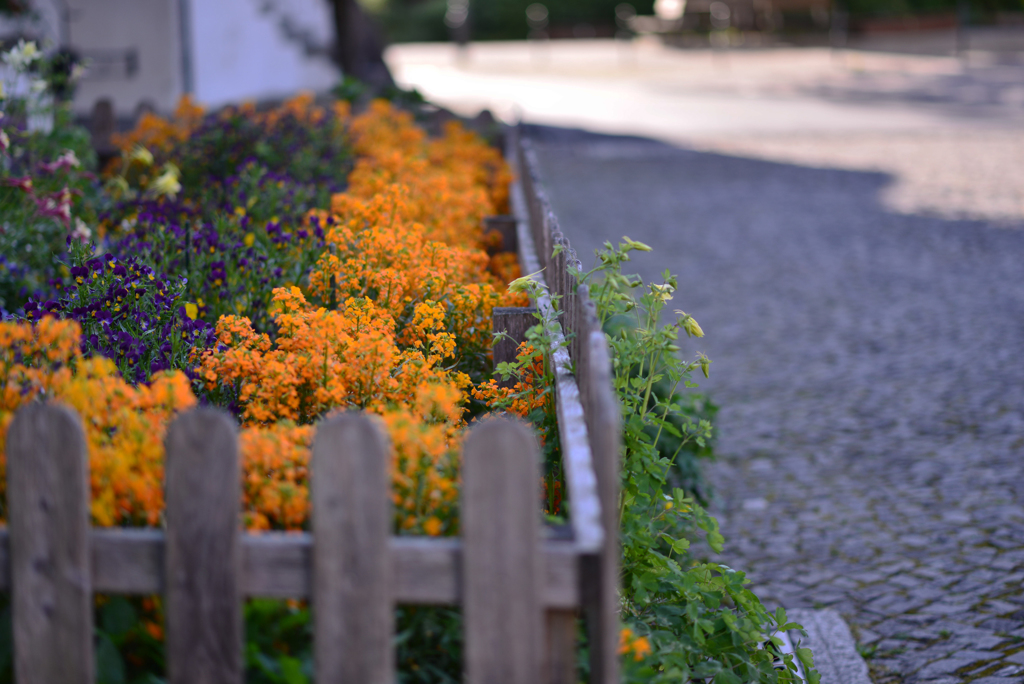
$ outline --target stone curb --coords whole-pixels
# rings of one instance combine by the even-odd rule
[[[815,668],[821,676],[820,684],[871,684],[866,663],[856,650],[856,644],[846,623],[835,610],[827,609],[820,610],[795,609],[787,611],[788,619],[803,625],[806,635],[796,631],[789,634],[794,644],[809,647],[813,653]]]

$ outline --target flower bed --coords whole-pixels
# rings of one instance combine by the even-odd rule
[[[44,392],[86,414],[93,454],[93,511],[96,524],[157,524],[162,507],[159,444],[169,417],[200,400],[229,408],[241,418],[248,526],[258,529],[300,529],[308,513],[306,470],[311,423],[331,411],[359,407],[383,417],[395,449],[395,494],[400,528],[435,535],[454,530],[457,465],[452,461],[467,414],[484,408],[468,404],[470,393],[489,376],[490,313],[493,306],[520,303],[524,296],[508,293],[494,272],[509,276],[507,260],[487,256],[482,217],[499,212],[507,201],[508,170],[498,153],[454,124],[440,140],[428,140],[408,115],[380,101],[355,118],[341,105],[330,116],[304,96],[266,113],[230,112],[203,120],[187,101],[174,121],[160,122],[150,115],[124,140],[124,160],[105,185],[115,199],[102,215],[103,251],[69,236],[60,296],[27,302],[24,323],[5,322],[4,397],[0,417],[6,423],[17,406]],[[277,130],[315,124],[341,138],[353,161],[346,192],[332,195],[328,207],[291,211],[285,220],[274,214],[279,196],[238,192],[245,179],[203,179],[182,170],[180,191],[153,186],[190,156],[217,122],[233,131],[237,117],[273,141]],[[157,404],[148,394],[167,386],[171,403]],[[259,166],[251,174],[262,178],[285,170]],[[245,174],[254,163],[238,158]],[[296,181],[280,175],[278,187]]]

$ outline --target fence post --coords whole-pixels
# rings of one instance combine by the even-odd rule
[[[389,543],[392,521],[390,499],[389,450],[386,439],[366,415],[351,413],[323,421],[318,428],[312,458],[313,544],[313,600],[315,664],[318,681],[348,684],[391,684],[394,680],[395,658],[392,644],[394,631],[394,608]]]
[[[167,522],[165,560],[166,584],[166,643],[168,680],[170,684],[241,684],[243,680],[243,627],[241,607],[240,546],[240,477],[236,425],[227,413],[209,408],[198,408],[178,417],[169,427],[166,438],[166,514]]]
[[[493,332],[506,332],[511,339],[503,339],[496,342],[493,347],[493,361],[495,369],[501,362],[514,362],[517,358],[518,345],[526,339],[526,331],[540,321],[536,318],[537,307],[495,307],[492,312]],[[516,381],[514,377],[510,377],[508,381],[503,381],[496,377],[499,386],[508,387],[513,387]]]
[[[619,494],[621,428],[621,412],[612,387],[611,368],[607,340],[595,316],[589,317],[592,324],[580,327],[589,331],[580,346],[586,344],[587,388],[585,397],[587,424],[602,513],[602,522],[605,532],[604,542],[598,555],[581,558],[584,609],[587,621],[590,648],[591,682],[595,684],[616,684],[620,681],[618,647],[619,617],[618,613],[619,545],[618,499]]]
[[[92,586],[90,578],[88,460],[86,445],[79,418],[67,408],[32,402],[18,411],[7,434],[7,487],[11,557],[12,603],[15,679],[20,684],[90,684],[94,679]]]
[[[468,684],[535,684],[541,681],[543,627],[542,596],[542,557],[540,551],[540,463],[536,440],[526,426],[504,419],[490,419],[476,426],[465,441],[463,456],[462,522],[464,546],[463,554],[464,680]]]

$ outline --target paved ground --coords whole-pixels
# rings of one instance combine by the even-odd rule
[[[762,597],[793,607],[834,606],[852,625],[877,682],[1018,682],[1024,680],[1024,208],[1020,202],[1024,107],[1007,101],[969,106],[958,93],[997,78],[1024,84],[1024,70],[999,65],[929,76],[934,60],[910,58],[863,81],[842,70],[834,79],[785,66],[783,56],[773,53],[774,67],[748,64],[756,74],[734,72],[713,103],[701,103],[697,85],[684,96],[695,118],[673,127],[639,111],[646,133],[663,141],[599,135],[551,127],[537,129],[542,166],[563,228],[581,253],[624,234],[657,246],[636,268],[649,278],[667,267],[681,275],[677,304],[694,315],[708,334],[698,345],[715,360],[706,388],[721,403],[719,461],[710,471],[721,497],[718,513],[728,540],[725,562],[748,571]],[[680,105],[671,75],[660,81],[650,72],[648,107]],[[822,105],[834,108],[836,120],[817,121]],[[843,84],[840,91],[808,87],[807,82]],[[606,132],[610,124],[597,112],[592,127]],[[934,97],[914,97],[927,84]]]
[[[699,346],[715,360],[707,387],[721,404],[721,461],[711,471],[722,500],[719,510],[729,545],[726,562],[749,571],[762,596],[792,607],[834,606],[851,621],[879,680],[966,681],[978,674],[1024,677],[1024,361],[1024,231],[967,221],[893,213],[878,201],[886,177],[876,173],[825,170],[673,148],[659,143],[578,135],[547,129],[541,157],[561,223],[579,249],[625,234],[657,246],[656,256],[635,265],[650,277],[666,266],[681,274],[678,305],[695,315],[708,334]]]

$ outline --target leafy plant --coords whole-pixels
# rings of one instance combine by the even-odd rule
[[[666,272],[664,282],[646,284],[637,276],[623,275],[622,268],[633,252],[651,251],[643,244],[626,238],[616,247],[608,243],[598,253],[598,265],[584,276],[609,337],[613,366],[613,382],[623,410],[623,465],[619,511],[623,552],[622,577],[624,632],[624,669],[630,682],[675,682],[711,678],[718,684],[800,681],[792,654],[781,658],[782,670],[772,666],[777,654],[763,644],[782,645],[775,633],[800,627],[788,622],[782,608],[771,614],[748,588],[745,574],[706,558],[707,551],[719,553],[725,544],[716,520],[688,493],[672,483],[673,463],[690,443],[704,449],[713,431],[708,419],[693,414],[679,394],[696,387],[691,375],[698,369],[707,376],[711,360],[699,353],[688,363],[679,359],[679,334],[700,338],[704,333],[693,317],[678,309],[668,324],[661,321],[678,285],[676,279]],[[812,683],[817,681],[809,649],[797,650]]]
[[[25,307],[25,317],[36,321],[46,315],[75,319],[82,327],[82,351],[88,355],[100,355],[115,361],[122,376],[133,383],[147,382],[156,372],[180,369],[192,374],[199,361],[199,353],[215,344],[214,328],[197,317],[198,308],[185,297],[185,278],[164,278],[133,256],[121,261],[111,254],[97,255],[94,247],[69,238],[67,261],[60,269],[68,276],[54,284],[59,294],[57,299],[29,302]]]
[[[0,316],[19,310],[31,296],[46,293],[57,274],[55,258],[64,253],[66,237],[71,234],[84,239],[90,235],[100,190],[96,177],[88,170],[96,165],[87,131],[72,124],[72,115],[67,105],[55,104],[50,82],[41,76],[49,69],[49,60],[38,51],[34,43],[23,41],[2,55],[7,81],[0,84]]]

